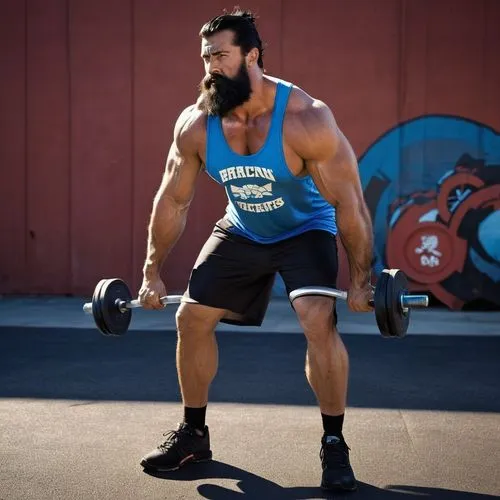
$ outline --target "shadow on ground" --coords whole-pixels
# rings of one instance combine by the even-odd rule
[[[175,332],[130,332],[121,338],[105,337],[93,330],[17,328],[0,328],[0,397],[94,400],[153,401],[179,401],[175,362]],[[349,406],[356,407],[500,412],[500,362],[500,337],[407,336],[403,339],[387,339],[373,335],[345,335],[344,339],[350,354],[351,366]],[[219,371],[211,390],[210,401],[258,404],[315,405],[315,401],[304,375],[305,338],[298,334],[256,334],[223,332],[218,334],[219,350]]]
[[[203,483],[196,488],[201,498],[212,500],[237,500],[244,497],[252,499],[295,500],[318,499],[386,500],[408,500],[415,498],[430,500],[477,500],[498,498],[493,496],[473,493],[434,488],[399,485],[391,485],[381,489],[365,483],[358,483],[358,491],[351,493],[338,493],[324,492],[318,487],[296,487],[286,488],[264,478],[228,464],[216,461],[202,464],[192,464],[172,473],[157,473],[146,471],[144,472],[158,479],[178,481],[192,481],[224,479],[236,480],[236,488],[232,489],[209,483]]]

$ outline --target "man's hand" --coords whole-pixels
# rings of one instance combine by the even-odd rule
[[[357,312],[369,312],[374,310],[371,303],[374,297],[374,290],[371,284],[368,284],[363,287],[359,288],[360,287],[351,286],[348,291],[348,295],[347,300],[348,306],[352,311]]]
[[[139,292],[138,297],[143,308],[148,310],[155,309],[163,309],[164,306],[159,299],[167,294],[165,284],[159,276],[152,278],[144,278]]]

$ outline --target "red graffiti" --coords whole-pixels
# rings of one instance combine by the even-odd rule
[[[428,290],[444,303],[452,308],[461,308],[466,301],[461,287],[467,287],[472,266],[468,265],[468,252],[473,244],[478,245],[477,231],[481,218],[495,210],[500,210],[500,182],[488,185],[482,175],[482,169],[460,165],[440,182],[435,191],[415,192],[404,198],[399,198],[392,203],[389,217],[390,225],[387,236],[386,257],[388,266],[402,269],[411,281],[413,290]],[[482,292],[478,289],[476,295],[480,296]],[[491,265],[500,265],[494,261]],[[472,217],[476,213],[480,215]]]

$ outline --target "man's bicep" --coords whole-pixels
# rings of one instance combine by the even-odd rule
[[[346,204],[356,206],[363,198],[357,160],[351,146],[339,129],[330,131],[332,135],[331,140],[335,146],[323,149],[318,148],[318,158],[306,161],[307,169],[321,194],[330,203],[335,206],[346,205]]]

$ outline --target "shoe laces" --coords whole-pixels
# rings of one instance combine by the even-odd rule
[[[348,465],[348,451],[350,449],[345,442],[340,441],[336,443],[323,443],[320,452],[320,458],[323,465],[339,465],[344,467]]]
[[[169,431],[163,434],[164,437],[166,437],[166,440],[158,446],[158,448],[165,451],[169,449],[174,445],[179,442],[182,435],[187,435],[192,436],[190,429],[185,425],[181,424],[178,429]]]

